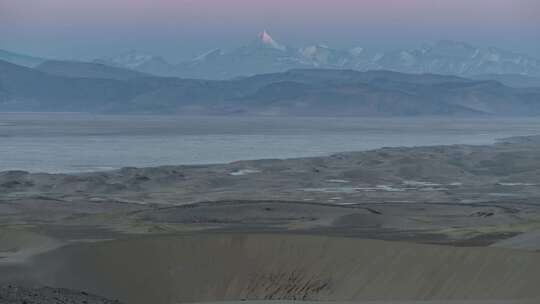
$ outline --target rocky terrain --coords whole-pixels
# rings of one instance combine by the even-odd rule
[[[114,301],[91,295],[85,292],[76,292],[65,289],[45,288],[28,288],[20,286],[10,285],[0,286],[0,303],[5,304],[84,304],[120,304],[120,301]]]

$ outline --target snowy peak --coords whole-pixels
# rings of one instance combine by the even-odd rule
[[[97,60],[99,62],[105,63],[116,66],[126,68],[132,69],[136,69],[152,61],[164,61],[160,57],[149,54],[143,53],[136,51],[132,50],[130,51],[112,56],[102,58]]]
[[[218,48],[219,49],[213,49],[204,53],[201,54],[194,58],[193,61],[203,61],[208,59],[209,58],[220,56],[223,54],[222,50]]]
[[[265,30],[260,33],[259,34],[259,42],[266,46],[283,51],[287,50],[286,49],[286,47],[280,44],[273,39],[269,33]]]
[[[351,59],[349,54],[345,51],[330,48],[329,46],[323,44],[314,45],[305,47],[299,50],[299,54],[301,58],[303,63],[309,64],[315,67],[340,68],[349,64]]]
[[[318,53],[325,52],[329,50],[329,47],[325,45],[311,45],[313,46],[308,46],[302,49],[300,49],[301,54],[306,57],[312,57],[318,54]]]
[[[265,30],[259,34],[259,38],[262,42],[267,44],[271,44],[275,43],[275,42],[271,36],[270,36],[266,30]]]
[[[150,54],[140,52],[132,50],[130,51],[107,57],[100,58],[94,61],[95,62],[115,67],[119,67],[156,75],[169,76],[174,76],[176,73],[174,66],[170,64],[161,57]]]
[[[220,57],[224,55],[223,51],[220,49],[215,49],[208,51],[197,56],[190,61],[191,64],[200,64],[205,63],[209,61],[215,60],[219,60]]]
[[[349,69],[362,71],[373,70],[388,70],[406,73],[427,73],[466,76],[500,74],[528,75],[535,77],[540,76],[540,59],[495,48],[478,47],[467,43],[444,40],[414,48],[398,49],[391,51],[381,51],[360,47],[349,49],[336,49],[323,44],[308,45],[297,48],[285,46],[274,39],[265,29],[249,44],[231,49],[213,49],[194,58],[175,65],[168,63],[160,57],[133,51],[99,60],[97,62],[119,67],[127,68],[150,74],[166,76],[176,76],[190,78],[221,79],[258,74],[281,72],[292,69],[309,68]]]
[[[355,47],[349,50],[349,54],[354,57],[358,57],[365,53],[365,49],[362,47]]]

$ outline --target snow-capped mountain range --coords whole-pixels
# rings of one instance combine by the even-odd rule
[[[279,43],[266,31],[262,31],[255,40],[245,46],[230,50],[215,49],[200,55],[193,59],[177,64],[169,63],[159,56],[139,53],[135,51],[96,60],[97,62],[118,67],[127,68],[151,74],[167,76],[178,76],[188,78],[223,79],[267,73],[280,72],[292,69],[305,68],[351,69],[360,71],[375,70],[386,70],[410,73],[427,73],[466,76],[493,74],[510,74],[540,77],[540,59],[495,48],[480,48],[462,42],[442,41],[416,48],[384,52],[377,52],[361,47],[345,50],[336,49],[320,44],[296,48]]]
[[[117,67],[119,67],[156,75],[175,75],[174,66],[173,66],[160,56],[138,52],[134,50],[130,50],[130,51],[98,59],[94,62]]]

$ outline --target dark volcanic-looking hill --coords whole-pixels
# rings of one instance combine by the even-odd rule
[[[160,113],[225,115],[229,114],[317,116],[368,116],[449,115],[540,115],[540,88],[512,88],[495,81],[472,80],[458,77],[427,74],[407,74],[384,71],[359,72],[350,70],[292,70],[287,72],[260,75],[223,81],[216,81],[145,76],[127,70],[117,69],[113,71],[83,64],[69,64],[56,75],[45,72],[0,61],[0,111],[79,111],[133,113]],[[97,78],[93,78],[88,74],[94,74]],[[66,66],[63,62],[60,67]]]
[[[0,110],[7,111],[104,111],[108,105],[124,102],[148,89],[143,86],[137,86],[131,82],[108,79],[86,78],[72,78],[52,75],[33,69],[15,65],[4,61],[0,61]]]
[[[470,78],[478,80],[494,80],[502,83],[508,86],[521,88],[536,87],[540,87],[540,78],[517,74],[485,74],[481,75],[476,75]]]

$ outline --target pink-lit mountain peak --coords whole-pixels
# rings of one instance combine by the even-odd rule
[[[265,43],[272,44],[270,43],[275,43],[275,42],[269,33],[265,30],[263,30],[259,35],[260,40]]]
[[[275,41],[269,33],[265,30],[264,30],[259,34],[259,38],[260,42],[267,46],[280,50],[284,50],[286,49],[285,46],[282,45]]]

